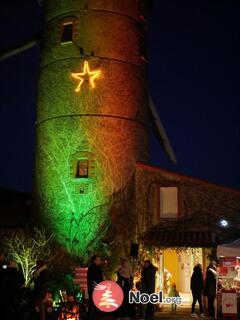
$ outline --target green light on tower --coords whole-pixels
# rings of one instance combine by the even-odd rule
[[[129,235],[134,235],[130,209],[122,210],[123,205],[130,204],[133,198],[135,165],[136,161],[148,161],[148,114],[147,105],[148,101],[146,81],[146,68],[139,51],[139,42],[141,38],[136,26],[139,21],[138,0],[131,0],[126,8],[123,1],[89,1],[86,8],[86,1],[80,0],[76,1],[68,0],[61,1],[61,6],[58,0],[44,0],[45,15],[43,39],[43,47],[40,73],[36,130],[37,130],[36,165],[36,196],[38,209],[44,223],[54,235],[56,241],[72,255],[81,257],[85,261],[99,246],[102,240],[109,232],[109,227],[114,228],[114,244],[121,246],[131,240]],[[82,177],[79,170],[88,171]],[[71,39],[67,39],[71,30]]]

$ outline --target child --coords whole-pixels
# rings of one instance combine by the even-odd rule
[[[174,283],[173,283],[170,289],[169,294],[168,296],[171,297],[179,297],[179,294],[176,288],[176,284]],[[173,302],[172,305],[172,312],[176,312],[177,308],[177,306],[176,302]]]

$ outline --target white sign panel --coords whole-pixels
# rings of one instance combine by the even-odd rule
[[[222,313],[225,314],[237,314],[237,297],[236,293],[224,293],[223,291],[222,296]]]

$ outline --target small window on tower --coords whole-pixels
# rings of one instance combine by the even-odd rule
[[[73,22],[67,22],[62,25],[61,39],[61,43],[63,43],[72,42],[73,38]]]
[[[89,174],[89,164],[87,159],[81,159],[83,160],[78,160],[77,164],[76,173],[75,177],[78,178],[88,178]]]
[[[146,37],[143,35],[141,35],[140,38],[140,56],[143,61],[148,62],[148,47]]]

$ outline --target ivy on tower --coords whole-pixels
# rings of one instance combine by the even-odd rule
[[[140,10],[139,4],[146,1],[130,0],[126,1],[70,0],[44,0],[44,23],[43,44],[39,85],[38,103],[36,127],[37,133],[36,160],[36,192],[37,206],[42,220],[54,236],[56,241],[71,255],[81,257],[83,261],[88,260],[89,255],[98,249],[104,238],[119,245],[126,242],[123,238],[130,240],[128,232],[133,234],[134,218],[131,212],[131,206],[134,190],[134,173],[136,161],[148,161],[148,105],[145,48],[143,44],[145,37],[146,22]]]

